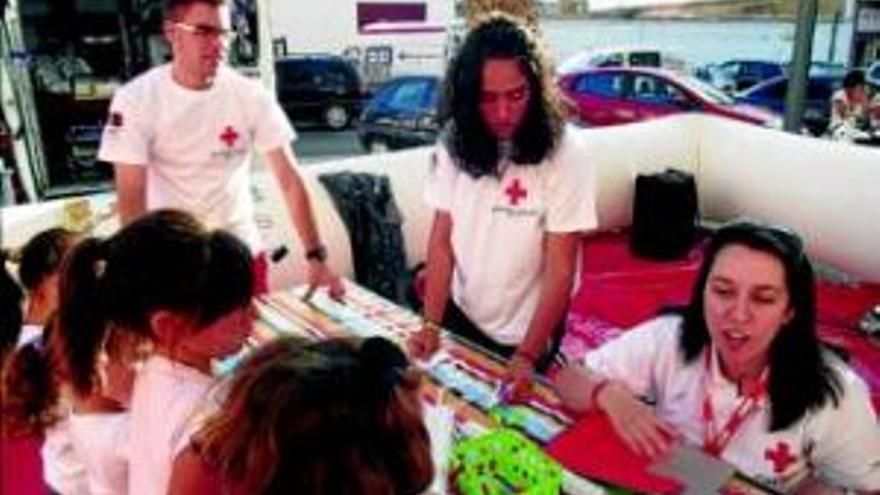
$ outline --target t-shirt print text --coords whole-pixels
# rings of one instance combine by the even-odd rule
[[[247,149],[241,134],[231,125],[224,125],[217,135],[219,149],[212,152],[212,158],[222,158],[228,160],[238,157],[246,153]]]
[[[493,214],[504,214],[511,217],[535,217],[541,214],[540,210],[533,207],[529,207],[530,202],[529,197],[531,193],[528,188],[528,185],[521,182],[519,178],[513,178],[503,185],[503,193],[499,204],[494,205],[492,209]]]

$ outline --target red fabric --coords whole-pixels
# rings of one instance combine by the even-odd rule
[[[33,437],[14,438],[0,438],[0,494],[41,495],[47,492],[43,481],[42,464],[40,453],[42,439]]]
[[[268,256],[266,252],[262,252],[254,257],[253,267],[254,283],[254,295],[259,296],[269,292],[269,274],[270,264]]]
[[[694,248],[684,260],[661,262],[642,259],[630,253],[626,232],[600,234],[586,239],[583,244],[583,261],[580,287],[573,298],[568,317],[568,333],[563,344],[563,350],[569,359],[578,359],[587,351],[598,346],[636,324],[653,317],[663,306],[684,304],[688,301],[702,258],[702,244]],[[875,409],[880,411],[880,344],[871,343],[858,329],[858,321],[873,305],[880,304],[880,284],[868,284],[846,285],[820,281],[817,287],[818,328],[821,339],[845,350],[850,355],[850,364],[870,386]]]
[[[629,251],[626,234],[612,233],[589,238],[584,242],[582,251],[583,257],[580,288],[572,303],[578,310],[606,320],[614,325],[627,328],[650,318],[656,314],[657,309],[667,305],[681,305],[689,300],[691,287],[702,258],[701,248],[694,248],[684,260],[663,262],[638,258]]]
[[[618,436],[604,414],[594,412],[583,416],[578,423],[553,439],[546,449],[548,454],[570,470],[588,478],[606,482],[614,486],[647,493],[674,494],[682,492],[684,487],[679,481],[650,473],[651,459],[634,454]]]

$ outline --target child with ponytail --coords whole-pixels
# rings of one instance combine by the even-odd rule
[[[11,350],[31,341],[40,333],[58,306],[58,273],[65,255],[77,241],[77,234],[62,228],[52,228],[39,233],[32,238],[19,250],[0,250],[0,355],[7,356]],[[17,264],[17,280],[9,271],[9,264]]]
[[[4,250],[0,256],[3,266],[0,272],[0,350],[3,365],[0,399],[2,414],[2,435],[10,441],[29,437],[43,439],[40,454],[42,460],[44,481],[50,490],[63,495],[85,493],[87,483],[82,462],[74,450],[69,430],[68,415],[70,404],[63,392],[60,356],[53,319],[58,306],[59,277],[63,261],[79,239],[76,234],[63,228],[51,228],[32,237],[19,251]],[[17,264],[17,279],[10,274],[8,264]]]
[[[59,324],[71,338],[65,347],[72,388],[78,397],[89,397],[102,388],[100,374],[95,372],[102,350],[124,335],[122,349],[138,348],[146,357],[135,375],[129,411],[129,438],[134,442],[130,448],[128,494],[165,494],[172,463],[179,450],[188,444],[190,432],[197,426],[197,416],[214,384],[211,369],[212,360],[236,353],[253,326],[251,299],[254,285],[251,254],[246,245],[229,233],[207,230],[189,214],[172,210],[158,210],[136,220],[107,240],[85,240],[73,254],[62,284],[62,304],[59,314]]]

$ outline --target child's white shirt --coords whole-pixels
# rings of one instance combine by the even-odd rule
[[[115,413],[100,413],[72,414],[69,421],[72,440],[76,450],[86,468],[90,495],[119,495],[128,493],[128,461],[129,415],[126,411]]]
[[[147,360],[137,374],[134,385],[130,413],[130,448],[129,479],[130,495],[165,495],[176,455],[187,446],[191,435],[197,431],[204,417],[205,405],[215,381],[213,377],[198,370],[170,360],[162,356],[154,355]]]

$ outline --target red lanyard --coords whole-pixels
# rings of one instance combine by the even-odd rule
[[[766,367],[762,373],[756,386],[747,392],[719,432],[716,423],[715,410],[710,395],[709,384],[712,370],[711,365],[711,356],[714,352],[710,347],[706,352],[704,362],[704,395],[702,409],[702,416],[705,426],[703,438],[703,450],[712,456],[719,457],[737,431],[738,431],[747,418],[757,410],[766,393],[768,374]]]

